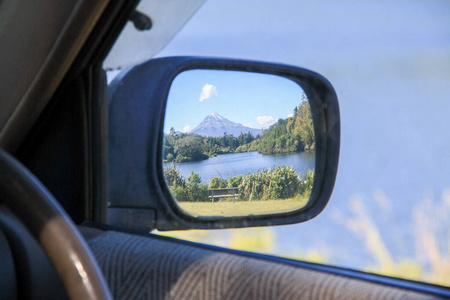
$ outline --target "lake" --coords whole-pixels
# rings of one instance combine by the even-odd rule
[[[247,153],[225,154],[219,155],[202,161],[182,163],[174,163],[175,168],[180,171],[181,175],[187,178],[192,170],[199,173],[203,182],[209,183],[212,177],[217,177],[227,179],[232,176],[245,175],[248,173],[254,173],[259,170],[266,169],[272,169],[276,166],[293,166],[296,171],[301,174],[310,169],[314,169],[315,159],[315,152],[304,152],[287,155],[263,155],[256,152],[245,152]],[[165,163],[163,167],[168,167],[171,163]]]

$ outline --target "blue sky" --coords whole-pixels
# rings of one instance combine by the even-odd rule
[[[231,71],[203,70],[194,70],[181,73],[175,79],[170,89],[164,129],[165,132],[169,132],[170,128],[174,127],[176,131],[188,132],[200,123],[209,113],[216,112],[231,121],[253,128],[266,128],[281,118],[287,118],[293,111],[294,107],[301,103],[303,91],[300,86],[288,79],[272,75],[254,73]]]

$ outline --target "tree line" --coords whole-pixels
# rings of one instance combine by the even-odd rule
[[[221,137],[211,137],[201,136],[197,134],[185,133],[176,133],[172,127],[170,133],[164,136],[164,161],[169,162],[184,162],[204,160],[210,157],[213,157],[219,154],[236,153],[236,151],[240,146],[249,144],[260,137],[258,134],[255,138],[251,133],[241,133],[237,138],[230,134],[225,134]]]
[[[271,126],[266,130],[264,131],[258,144],[258,152],[264,154],[290,153],[297,152],[301,152],[307,150],[315,150],[315,144],[314,127],[309,103],[307,100],[303,100],[299,106],[294,108],[293,114],[294,115],[286,119],[279,119],[278,122]]]
[[[294,108],[292,116],[285,119],[280,119],[274,124],[267,129],[263,131],[261,135],[253,136],[250,132],[246,133],[241,133],[238,137],[225,133],[220,137],[209,137],[188,133],[177,133],[173,127],[169,133],[164,135],[164,162],[183,162],[203,160],[220,154],[235,153],[255,151],[265,154],[292,153],[315,149],[314,138],[314,129],[310,107],[305,95],[303,95],[303,99],[299,106]]]

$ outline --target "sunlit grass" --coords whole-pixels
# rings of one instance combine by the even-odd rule
[[[300,209],[306,205],[308,198],[303,197],[299,197],[286,199],[274,200],[248,201],[238,201],[234,202],[230,200],[222,202],[178,202],[181,208],[193,216],[242,216],[255,215],[279,213],[289,212]]]

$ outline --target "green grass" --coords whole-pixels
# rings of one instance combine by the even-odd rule
[[[236,201],[234,204],[232,201],[216,202],[213,203],[209,202],[178,202],[181,208],[194,216],[238,216],[257,215],[270,214],[294,211],[303,207],[306,205],[307,199],[305,198],[301,199],[295,198],[290,199],[274,200],[246,201]]]

